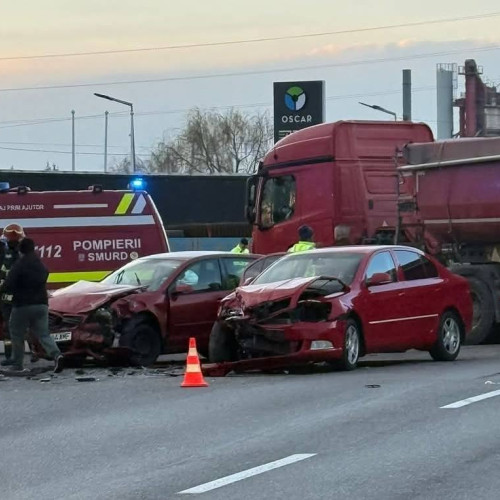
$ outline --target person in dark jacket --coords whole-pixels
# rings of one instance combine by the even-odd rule
[[[33,240],[29,238],[23,238],[19,245],[20,257],[13,266],[0,288],[0,292],[12,294],[12,309],[10,317],[9,327],[12,344],[12,357],[13,363],[10,369],[14,371],[23,371],[25,335],[29,327],[33,336],[37,338],[46,352],[55,362],[54,372],[59,373],[63,368],[63,357],[55,342],[50,335],[48,324],[48,297],[46,287],[48,272],[35,251],[35,245]]]
[[[0,286],[3,284],[11,268],[20,257],[19,250],[19,243],[25,236],[23,228],[19,224],[13,223],[9,223],[3,230],[1,238],[0,255]],[[12,365],[11,352],[11,343],[9,331],[9,323],[12,306],[12,295],[8,293],[2,293],[0,296],[0,308],[3,322],[3,326],[4,349],[5,359],[1,362],[1,366],[7,366]]]

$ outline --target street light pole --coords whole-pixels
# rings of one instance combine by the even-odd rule
[[[105,110],[105,129],[104,150],[104,171],[106,174],[107,170],[107,153],[108,143],[107,145],[108,139],[108,118],[109,112]]]
[[[133,171],[135,174],[136,170],[136,166],[135,149],[134,125],[134,118],[133,105],[131,105],[130,108],[131,130],[130,135],[131,139],[131,143],[132,165]]]
[[[106,95],[98,93],[94,93],[95,96],[105,99],[123,104],[130,107],[131,127],[130,137],[131,139],[131,163],[134,174],[136,171],[135,147],[134,131],[133,110],[133,103],[122,100]]]
[[[359,104],[385,113],[394,116],[394,120],[397,121],[397,117],[396,113],[395,113],[380,106],[376,105],[372,105],[361,102],[359,102]]]

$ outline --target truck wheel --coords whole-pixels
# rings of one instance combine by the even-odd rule
[[[220,322],[215,322],[212,329],[209,340],[209,360],[214,363],[223,362],[236,361],[238,358],[236,341],[232,332]]]
[[[472,328],[466,337],[465,344],[475,345],[483,342],[490,333],[494,322],[494,307],[491,293],[485,282],[473,277],[468,277],[473,305],[473,315]]]
[[[437,339],[431,350],[429,351],[432,358],[437,361],[454,361],[457,357],[460,351],[461,343],[464,333],[462,323],[457,314],[451,311],[447,311],[441,317],[437,333]]]
[[[120,346],[130,348],[133,352],[131,359],[132,363],[139,366],[148,366],[153,364],[161,353],[162,344],[160,336],[156,328],[142,318],[137,318],[129,320],[124,328],[119,341]]]
[[[354,370],[357,366],[360,354],[362,343],[360,327],[354,319],[348,319],[346,324],[345,333],[344,348],[341,360],[337,364],[341,369],[347,371]]]

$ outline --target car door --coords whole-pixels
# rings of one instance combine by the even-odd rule
[[[429,259],[417,252],[407,249],[398,249],[394,251],[405,288],[405,295],[404,316],[406,320],[406,327],[413,347],[423,347],[434,342],[439,320],[439,315],[442,310],[442,303],[443,279],[439,275],[436,267]]]
[[[397,281],[396,265],[390,251],[384,250],[376,253],[371,257],[366,267],[360,293],[355,304],[356,311],[360,314],[363,324],[366,347],[368,352],[382,352],[404,350],[408,340],[400,321],[403,310],[402,304],[404,300],[404,285]],[[371,286],[370,281],[378,273],[386,273],[388,277],[387,282]]]
[[[255,261],[246,267],[240,279],[240,287],[248,280],[253,279],[261,273],[263,269],[265,260],[266,259],[262,258]]]
[[[235,254],[231,256],[225,256],[220,258],[222,274],[222,285],[224,290],[226,290],[226,295],[240,285],[242,278],[248,269],[250,265],[254,262],[260,263],[260,259],[256,261],[241,254]],[[257,275],[251,274],[252,277]]]
[[[167,348],[169,352],[179,352],[186,351],[188,347],[188,341],[190,337],[195,337],[197,341],[197,347],[202,352],[207,352],[209,335],[216,317],[220,300],[227,294],[222,285],[222,278],[219,260],[215,258],[207,258],[193,263],[184,268],[175,279],[169,289],[168,295],[169,307],[167,341]],[[176,292],[177,285],[184,285],[181,293]]]

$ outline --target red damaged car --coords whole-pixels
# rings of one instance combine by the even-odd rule
[[[235,362],[233,366],[243,369],[257,367],[260,363],[267,368],[306,362],[330,361],[346,370],[354,370],[360,357],[368,353],[385,352],[401,352],[411,349],[426,350],[435,360],[448,361],[456,359],[465,336],[471,327],[473,309],[468,283],[464,278],[453,274],[435,260],[416,249],[402,246],[353,246],[329,248],[287,255],[273,264],[246,286],[241,286],[222,301],[210,338],[209,352],[212,363]]]
[[[179,252],[153,255],[132,261],[97,283],[81,281],[68,287],[54,291],[49,301],[49,317],[50,331],[61,350],[70,357],[81,358],[91,356],[98,360],[110,362],[121,351],[112,347],[118,345],[132,351],[132,362],[143,365],[150,365],[161,353],[178,353],[187,351],[189,337],[196,337],[200,353],[207,353],[210,331],[215,320],[220,300],[233,290],[238,284],[242,274],[248,264],[259,257],[259,255],[207,252]]]

